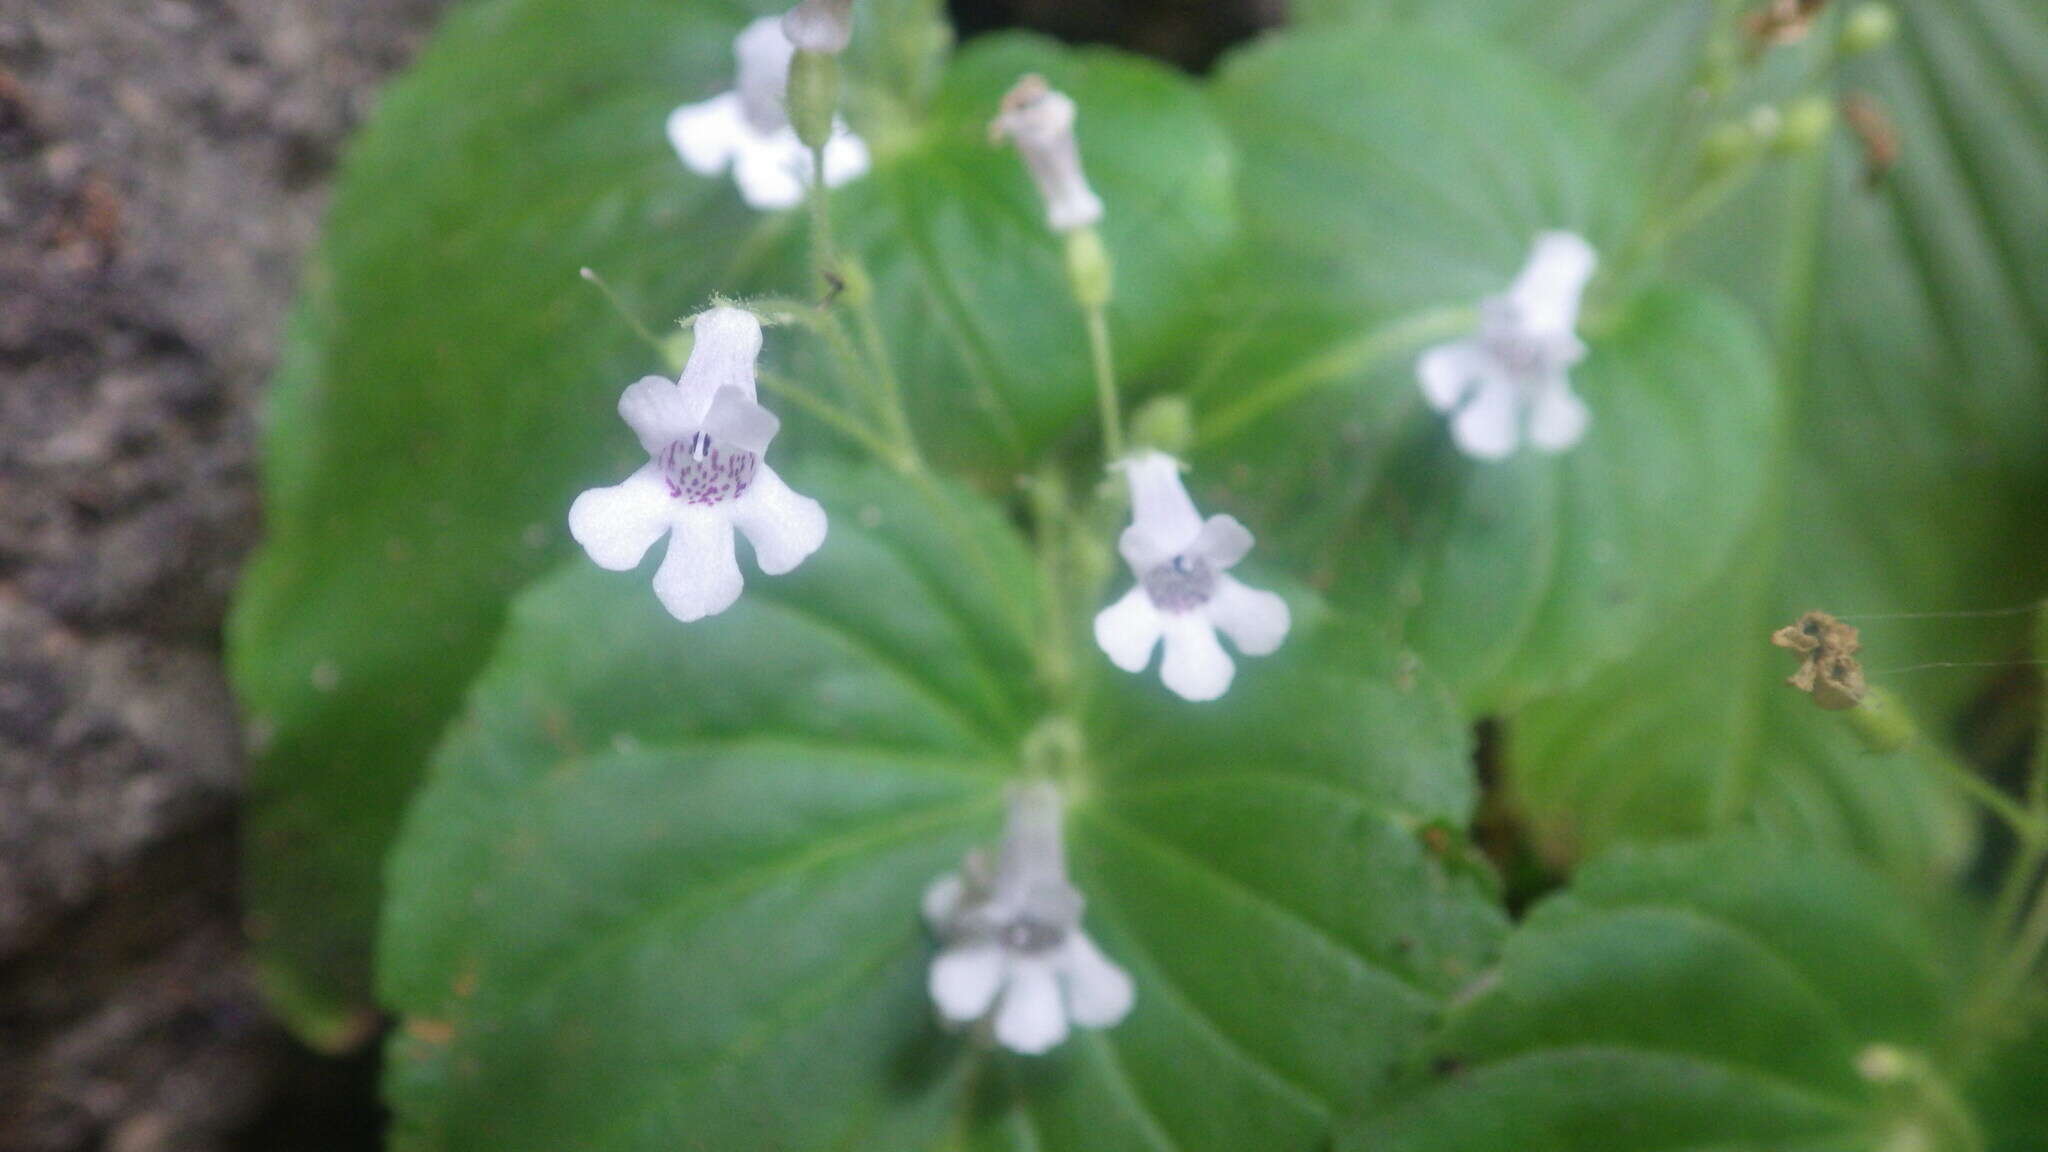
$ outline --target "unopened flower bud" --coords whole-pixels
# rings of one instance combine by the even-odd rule
[[[852,0],[805,0],[782,17],[783,33],[799,53],[813,53],[836,56],[847,48],[852,34]]]
[[[836,56],[812,51],[797,51],[791,63],[787,101],[788,118],[800,141],[809,149],[823,149],[831,139],[834,132],[839,85],[838,61]]]
[[[1701,163],[1710,175],[1721,175],[1749,160],[1757,150],[1755,137],[1746,124],[1734,122],[1724,122],[1714,127],[1706,136],[1701,146]]]
[[[1781,153],[1794,154],[1810,152],[1825,142],[1835,123],[1835,113],[1832,103],[1824,97],[1810,96],[1797,101],[1788,108],[1784,116],[1783,127],[1774,145]]]
[[[1859,1075],[1868,1082],[1876,1084],[1886,1084],[1895,1083],[1903,1079],[1909,1071],[1909,1059],[1899,1048],[1888,1044],[1872,1044],[1862,1049],[1856,1056],[1856,1065]]]
[[[1887,3],[1872,2],[1862,4],[1852,11],[1844,26],[1841,44],[1844,53],[1853,56],[1878,50],[1888,44],[1897,34],[1898,18],[1893,8]]]
[[[1779,109],[1772,105],[1765,104],[1754,107],[1746,118],[1747,128],[1759,144],[1774,145],[1784,129],[1784,118]]]
[[[1195,422],[1192,407],[1184,397],[1176,395],[1154,397],[1138,410],[1132,421],[1132,438],[1137,448],[1154,450],[1176,457],[1183,456],[1192,448],[1195,435]]]
[[[1077,302],[1084,308],[1106,307],[1113,295],[1113,268],[1111,260],[1098,232],[1093,227],[1082,227],[1067,233],[1066,262],[1071,289]]]
[[[1906,747],[1916,737],[1917,729],[1912,716],[1898,697],[1879,688],[1867,688],[1864,697],[1857,705],[1844,713],[1857,740],[1866,751],[1874,755],[1887,755]]]
[[[991,139],[999,143],[1013,140],[1047,206],[1048,223],[1055,232],[1067,233],[1094,225],[1103,217],[1103,204],[1089,186],[1083,170],[1075,130],[1077,109],[1073,100],[1036,75],[1026,75],[1004,98],[998,118],[991,124]]]

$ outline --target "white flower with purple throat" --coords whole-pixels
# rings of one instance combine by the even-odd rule
[[[779,420],[758,403],[754,364],[763,344],[759,319],[745,310],[720,306],[701,314],[694,323],[695,342],[680,381],[650,376],[625,389],[618,408],[651,460],[620,485],[584,491],[568,514],[571,533],[597,565],[611,571],[633,570],[658,538],[669,535],[668,550],[652,581],[656,595],[677,620],[690,622],[725,611],[739,596],[744,582],[736,560],[735,529],[747,537],[761,571],[774,576],[791,571],[821,545],[827,533],[827,515],[818,503],[793,492],[761,457],[779,429]]]
[[[1280,596],[1244,585],[1228,573],[1250,550],[1254,537],[1237,519],[1223,514],[1203,520],[1184,487],[1179,462],[1163,453],[1145,452],[1120,465],[1129,480],[1134,519],[1119,541],[1119,549],[1136,577],[1136,586],[1095,618],[1094,633],[1099,646],[1116,666],[1132,674],[1146,670],[1155,647],[1164,647],[1160,676],[1166,687],[1189,701],[1210,701],[1222,696],[1233,681],[1236,666],[1217,638],[1220,631],[1245,656],[1265,656],[1277,650],[1290,629],[1290,609]]]
[[[1499,460],[1514,454],[1525,436],[1538,451],[1557,454],[1578,444],[1590,424],[1590,410],[1573,391],[1568,372],[1588,354],[1576,331],[1582,295],[1597,266],[1597,255],[1585,239],[1565,231],[1539,234],[1527,264],[1505,294],[1482,301],[1480,327],[1476,336],[1430,348],[1420,359],[1417,371],[1423,394],[1433,409],[1450,415],[1453,440],[1466,455],[1483,460]]]
[[[1013,1051],[1034,1056],[1049,1051],[1067,1038],[1071,1026],[1106,1028],[1120,1022],[1133,1006],[1136,991],[1130,977],[1095,945],[1079,926],[1086,902],[1067,878],[1062,835],[1062,800],[1055,786],[1043,782],[1019,786],[1011,795],[1004,836],[993,856],[980,850],[970,854],[961,872],[934,881],[925,892],[922,912],[942,946],[929,971],[928,988],[940,1015],[950,1024],[964,1025],[991,1017],[994,1040]]]
[[[802,204],[814,170],[813,158],[790,123],[785,102],[794,48],[781,17],[764,17],[747,26],[734,41],[737,70],[734,89],[704,102],[677,107],[667,122],[667,136],[685,165],[702,176],[716,176],[729,170],[747,205],[761,211],[780,211]],[[865,143],[842,123],[835,122],[833,134],[824,151],[825,185],[835,188],[860,177],[870,169],[870,157]]]

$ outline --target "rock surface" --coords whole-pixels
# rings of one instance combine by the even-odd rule
[[[235,574],[258,529],[253,452],[254,401],[269,370],[298,260],[314,236],[326,178],[342,140],[367,110],[376,82],[405,59],[439,4],[425,0],[0,0],[0,716],[0,1149],[144,1151],[235,1147],[296,1098],[303,1116],[341,1075],[297,1053],[266,1018],[238,960],[233,834],[240,743],[219,662],[219,627]],[[267,1146],[346,1147],[282,1129]]]

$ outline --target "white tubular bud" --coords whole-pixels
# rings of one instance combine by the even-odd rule
[[[1063,834],[1063,801],[1057,788],[1049,782],[1037,781],[1017,786],[1010,795],[1004,836],[1000,849],[999,874],[1027,891],[1066,885],[1066,873]]]
[[[748,25],[734,41],[736,65],[735,87],[745,118],[756,131],[764,135],[776,133],[788,125],[785,101],[794,50],[774,17],[763,17]]]
[[[1074,128],[1078,109],[1071,98],[1051,88],[1041,76],[1027,75],[1004,97],[1001,113],[991,125],[991,139],[996,142],[1013,141],[1047,205],[1048,222],[1053,232],[1066,233],[1095,225],[1103,217],[1104,205],[1089,186],[1083,169]]]
[[[833,55],[841,54],[850,43],[853,21],[852,10],[853,0],[805,0],[782,17],[782,30],[797,51]]]

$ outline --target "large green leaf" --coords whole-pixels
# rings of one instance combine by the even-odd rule
[[[1013,149],[991,146],[988,129],[1006,91],[1025,75],[1038,73],[1076,100],[1083,165],[1107,209],[1100,230],[1116,264],[1116,296],[1109,315],[1123,369],[1140,373],[1186,336],[1206,281],[1234,232],[1230,154],[1224,134],[1194,83],[1156,64],[1106,51],[1072,52],[1035,37],[1009,35],[974,41],[953,61],[917,143],[882,165],[873,179],[848,189],[841,212],[848,243],[876,281],[876,306],[912,404],[913,418],[940,459],[1004,478],[1093,413],[1094,394],[1084,322],[1067,286],[1062,241],[1047,228],[1044,206]]]
[[[1839,87],[1876,93],[1894,113],[1906,145],[1897,171],[1873,189],[1849,141],[1768,178],[1683,247],[1680,263],[1720,280],[1772,318],[1789,405],[1776,452],[1760,462],[1772,510],[1728,573],[1640,654],[1573,698],[1532,710],[1516,727],[1515,786],[1553,844],[1594,846],[1626,835],[1692,831],[1733,820],[1756,821],[1855,842],[1910,872],[1939,871],[1961,848],[1953,806],[1939,802],[1931,750],[1885,759],[1869,757],[1779,682],[1788,669],[1762,643],[1770,630],[1808,607],[1858,615],[1876,682],[1902,694],[1936,739],[1978,682],[1969,671],[1944,667],[1888,676],[1891,669],[2007,658],[2023,645],[2020,617],[1901,618],[1897,615],[1997,608],[2042,594],[2048,538],[2038,507],[2048,455],[2048,232],[2034,225],[2048,209],[2048,12],[2021,0],[1908,0],[1898,46],[1843,70]],[[1681,151],[1695,144],[1672,121],[1704,40],[1708,2],[1518,0],[1518,4],[1435,4],[1427,18],[1497,32],[1583,86],[1597,103]],[[1393,0],[1325,4],[1324,18],[1409,15]],[[1789,68],[1764,78],[1762,91],[1781,91]],[[1826,25],[1793,58],[1832,40]]]
[[[2048,1079],[2048,988],[2037,986],[2023,991],[2021,1003],[1998,1006],[2001,1023],[2009,1025],[2018,1035],[1986,1052],[1970,1093],[1971,1104],[1983,1118],[1987,1152],[2030,1152],[2048,1145],[2048,1096],[2041,1091]]]
[[[248,578],[232,630],[237,681],[261,743],[251,786],[249,901],[267,986],[304,1033],[330,1044],[356,1033],[367,998],[367,950],[382,855],[431,744],[484,660],[512,593],[569,550],[560,515],[578,490],[630,470],[612,390],[655,365],[576,269],[595,265],[635,303],[685,312],[716,291],[800,287],[800,232],[791,217],[749,213],[724,181],[694,178],[675,161],[661,130],[668,109],[729,84],[732,35],[749,6],[501,0],[462,11],[400,85],[351,157],[295,326],[265,448],[271,537]],[[1020,40],[977,46],[950,72],[927,123],[885,92],[903,76],[853,77],[872,122],[877,171],[845,192],[844,230],[868,261],[919,419],[944,457],[1004,462],[987,427],[959,417],[982,382],[1017,433],[1037,447],[1091,402],[1081,319],[1064,297],[1057,256],[1017,159],[986,146],[984,126],[1005,87],[1024,71],[1041,70],[1099,109],[1084,132],[1125,274],[1114,321],[1132,359],[1141,362],[1186,307],[1174,291],[1229,234],[1227,159],[1198,92],[1157,68]],[[917,2],[862,8],[862,63],[893,66],[919,44]],[[794,334],[777,336],[771,360],[809,348]]]
[[[1593,351],[1573,380],[1595,415],[1586,441],[1559,457],[1527,450],[1503,464],[1463,459],[1418,394],[1413,363],[1425,342],[1464,334],[1482,297],[1505,290],[1542,230],[1576,230],[1617,263],[1637,223],[1636,180],[1591,115],[1552,84],[1495,52],[1442,38],[1369,29],[1282,35],[1232,60],[1219,80],[1216,101],[1239,134],[1250,253],[1227,294],[1187,387],[1202,410],[1207,464],[1264,517],[1260,525],[1345,606],[1398,609],[1406,641],[1459,687],[1475,711],[1573,681],[1639,645],[1647,630],[1720,568],[1754,510],[1775,400],[1761,341],[1743,314],[1712,294],[1667,285],[1626,296],[1599,287],[1584,330]]]
[[[1291,9],[1295,21],[1322,34],[1329,28],[1373,22],[1428,28],[1441,34],[1510,45],[1529,59],[1558,66],[1559,74],[1597,99],[1601,111],[1626,128],[1630,145],[1650,155],[1669,142],[1666,132],[1697,72],[1694,68],[1717,0],[1463,0],[1296,0]]]
[[[1339,1148],[1376,1152],[1647,1152],[1652,1149],[1712,1149],[1716,1152],[1845,1152],[1908,1147],[1961,1152],[1970,1147],[1941,1096],[1954,1096],[1944,1067],[1957,996],[1953,945],[1889,881],[1840,855],[1792,850],[1746,838],[1711,845],[1622,851],[1588,865],[1568,892],[1543,904],[1511,938],[1499,976],[1453,1012],[1426,1068],[1417,1068],[1409,1090],[1383,1101],[1346,1132]],[[1928,1068],[1929,1075],[1908,1086],[1871,1079],[1883,1059]]]
[[[685,630],[664,618],[641,580],[575,566],[518,600],[507,638],[406,825],[381,947],[384,1000],[406,1018],[391,1051],[389,1086],[404,1147],[518,1149],[1104,1148],[1315,1149],[1352,1090],[1382,1080],[1436,1019],[1445,997],[1486,965],[1501,925],[1479,879],[1437,834],[1465,818],[1473,799],[1465,739],[1449,703],[1335,623],[1299,634],[1281,654],[1246,666],[1225,702],[1197,708],[1152,683],[1105,670],[1093,695],[1068,842],[1091,934],[1136,977],[1139,1005],[1124,1023],[1035,1061],[986,1052],[936,1027],[923,987],[933,947],[917,917],[921,889],[994,834],[1022,745],[1043,720],[1006,607],[1034,609],[1029,561],[995,513],[957,495],[945,517],[902,485],[828,470],[796,482],[828,500],[835,520],[826,548],[790,578],[754,580],[729,614]]]
[[[408,76],[394,85],[346,162],[324,240],[310,267],[266,425],[265,474],[269,540],[248,574],[230,631],[236,682],[257,738],[248,821],[250,923],[269,990],[303,1032],[328,1043],[345,1040],[368,993],[368,941],[383,850],[430,745],[488,650],[510,593],[564,552],[561,513],[578,488],[599,480],[619,439],[613,389],[645,371],[647,355],[576,270],[601,267],[631,299],[678,308],[757,282],[759,258],[786,220],[749,213],[724,182],[700,180],[681,168],[662,131],[668,110],[730,83],[732,35],[751,15],[740,2],[681,5],[639,0],[593,8],[560,0],[504,0],[459,9]]]

